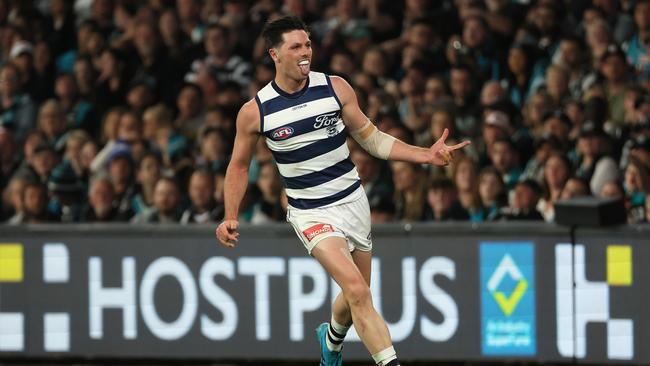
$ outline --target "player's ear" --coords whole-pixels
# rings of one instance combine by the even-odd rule
[[[277,49],[273,48],[269,48],[268,52],[270,56],[274,62],[278,62],[278,54]]]

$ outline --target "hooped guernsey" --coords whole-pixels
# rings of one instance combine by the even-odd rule
[[[346,135],[345,126],[341,117],[342,106],[333,89],[330,77],[322,73],[310,72],[305,87],[294,93],[288,93],[280,89],[274,80],[259,91],[255,98],[260,111],[260,129],[266,138],[266,143],[273,155],[286,188],[288,203],[293,209],[309,209],[328,206],[352,201],[364,194],[356,168],[350,158],[350,153],[346,143]]]

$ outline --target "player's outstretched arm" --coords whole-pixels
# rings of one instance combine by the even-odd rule
[[[372,155],[381,159],[405,161],[422,164],[447,165],[452,161],[454,151],[462,148],[471,142],[465,141],[458,144],[449,146],[445,142],[449,132],[446,128],[440,139],[429,148],[423,148],[407,144],[389,135],[378,130],[361,110],[353,89],[345,80],[339,77],[331,76],[332,85],[342,105],[344,122],[351,132],[351,136],[367,151]]]
[[[232,155],[226,173],[224,185],[224,195],[225,213],[224,220],[216,229],[215,234],[220,243],[227,247],[234,247],[238,239],[238,223],[237,219],[240,205],[246,191],[248,183],[248,172],[251,159],[259,136],[260,116],[258,107],[254,99],[243,105],[238,114],[236,121],[236,133]]]

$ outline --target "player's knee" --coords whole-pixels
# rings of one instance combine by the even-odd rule
[[[362,281],[357,281],[352,284],[348,286],[347,291],[344,291],[345,296],[348,303],[351,307],[362,306],[369,305],[371,301],[371,293],[369,287]]]

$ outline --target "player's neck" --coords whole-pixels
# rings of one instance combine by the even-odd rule
[[[307,82],[307,78],[300,80],[298,80],[286,77],[282,77],[277,74],[274,80],[277,86],[283,91],[289,94],[295,93],[301,90],[305,87],[305,83]]]

